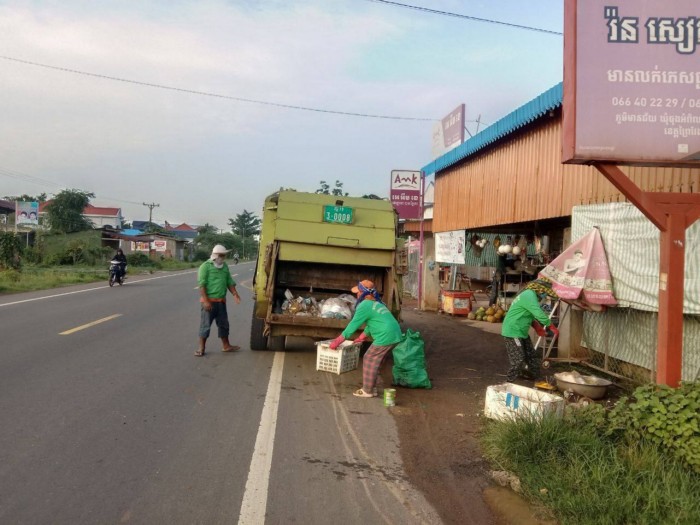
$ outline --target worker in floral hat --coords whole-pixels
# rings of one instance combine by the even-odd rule
[[[512,382],[523,373],[523,365],[527,366],[528,372],[532,379],[538,379],[540,372],[540,361],[537,356],[529,335],[529,330],[531,326],[535,328],[536,333],[541,336],[546,336],[548,331],[558,337],[559,333],[557,327],[553,325],[546,312],[540,307],[540,302],[548,297],[558,301],[558,295],[553,291],[551,281],[546,278],[539,278],[528,283],[525,287],[514,299],[503,321],[502,332],[510,365],[507,375],[507,381]]]
[[[352,394],[356,396],[366,398],[377,397],[376,383],[381,366],[389,352],[401,341],[402,333],[398,322],[383,302],[372,281],[368,280],[363,280],[350,290],[357,296],[355,312],[350,322],[342,334],[332,341],[329,347],[334,350],[343,342],[354,334],[361,326],[365,324],[364,332],[353,342],[360,343],[371,337],[373,342],[363,357],[363,386]]]

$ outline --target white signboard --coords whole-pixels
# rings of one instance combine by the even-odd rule
[[[435,233],[435,240],[436,262],[441,263],[462,265],[465,264],[465,230],[456,230],[458,231],[440,232]]]

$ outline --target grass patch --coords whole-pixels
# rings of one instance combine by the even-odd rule
[[[36,266],[24,265],[21,270],[0,270],[0,294],[7,293],[16,293],[49,289],[72,285],[103,281],[106,283],[108,279],[108,270],[107,265],[89,266],[64,266],[47,268]],[[166,260],[154,262],[151,267],[129,266],[128,275],[137,275],[143,273],[151,273],[155,270],[174,271],[197,267],[199,263]]]
[[[656,445],[642,441],[627,443],[601,437],[588,422],[548,417],[539,421],[534,419],[521,419],[510,422],[488,422],[481,440],[487,457],[500,468],[515,473],[520,479],[524,494],[531,500],[550,508],[560,523],[581,525],[628,524],[700,524],[700,499],[697,494],[700,483],[700,476],[671,457]]]

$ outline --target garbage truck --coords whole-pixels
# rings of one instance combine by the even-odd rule
[[[334,338],[349,324],[349,318],[316,315],[312,307],[346,294],[361,280],[368,279],[373,281],[384,302],[396,318],[400,320],[401,294],[400,247],[403,243],[397,236],[398,217],[390,201],[383,200],[290,191],[278,191],[266,198],[263,209],[258,255],[253,283],[254,303],[249,347],[254,350],[284,350],[286,337],[297,336],[324,339]]]

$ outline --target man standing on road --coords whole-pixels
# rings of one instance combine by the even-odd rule
[[[212,251],[211,257],[200,266],[198,272],[198,284],[200,292],[201,313],[199,333],[199,346],[194,356],[204,356],[206,343],[210,333],[212,321],[216,321],[219,337],[222,342],[222,352],[231,352],[239,349],[241,347],[231,345],[229,341],[229,324],[226,306],[226,293],[228,289],[233,295],[236,303],[240,305],[240,297],[236,289],[236,283],[233,279],[229,269],[225,262],[226,254],[230,251],[221,245],[216,245]]]

